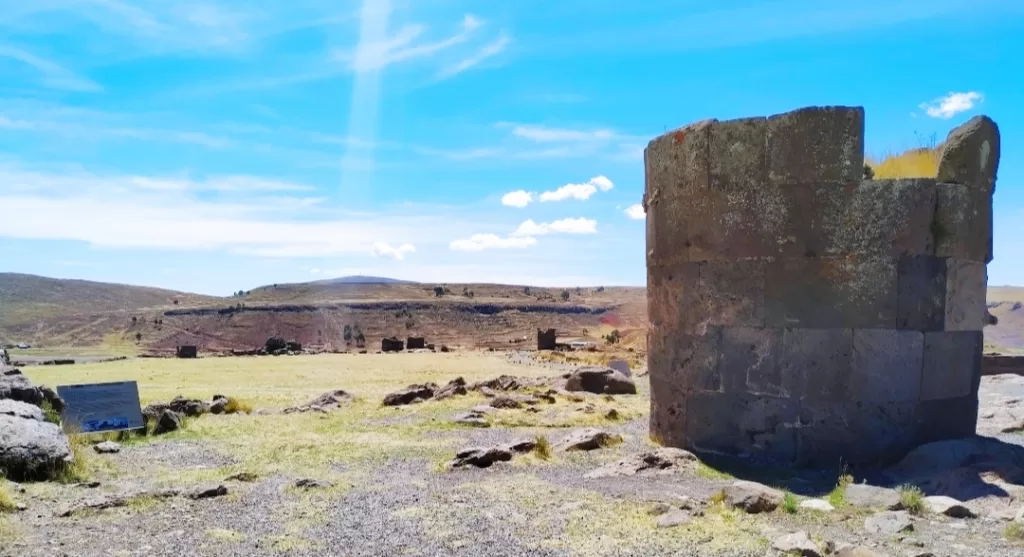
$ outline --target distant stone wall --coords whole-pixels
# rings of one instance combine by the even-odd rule
[[[895,459],[919,443],[974,434],[986,308],[986,263],[992,259],[991,204],[999,155],[999,133],[993,121],[981,116],[952,132],[944,145],[938,179],[864,180],[864,113],[862,107],[807,108],[766,118],[698,122],[652,140],[645,151],[649,336],[648,357],[652,393],[651,434],[662,443],[698,451],[753,456],[796,465],[873,464]]]
[[[193,345],[181,345],[176,348],[176,357],[179,358],[187,358],[185,359],[197,358],[198,354],[198,350],[197,346]]]
[[[407,337],[406,344],[407,349],[411,350],[416,349],[425,349],[426,345],[425,338],[423,337]]]
[[[404,350],[404,342],[400,339],[392,337],[390,338],[383,338],[381,341],[381,348],[382,352],[399,352]]]
[[[990,375],[1009,374],[1024,375],[1024,356],[1002,355],[989,354],[984,356],[982,366],[982,376]]]

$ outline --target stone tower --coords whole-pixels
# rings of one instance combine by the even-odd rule
[[[864,180],[864,113],[861,107],[813,107],[769,117],[695,123],[652,140],[645,151],[649,336],[648,357],[652,394],[650,432],[660,443],[696,451],[740,455],[795,465],[877,464],[896,459],[920,443],[971,435],[975,432],[986,307],[987,264],[992,258],[992,200],[999,157],[999,132],[993,120],[979,116],[950,133],[943,147],[937,179]]]

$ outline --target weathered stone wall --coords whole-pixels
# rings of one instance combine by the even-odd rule
[[[985,319],[986,263],[991,260],[991,201],[999,155],[998,130],[990,119],[979,117],[951,133],[945,144],[938,179],[864,180],[864,111],[859,107],[808,108],[766,118],[698,122],[652,140],[645,151],[649,333],[648,354],[652,394],[651,434],[662,443],[698,451],[752,456],[801,465],[867,464],[894,459],[921,442],[974,434]]]
[[[537,328],[537,350],[556,350],[557,338],[556,329],[548,329],[544,330]]]

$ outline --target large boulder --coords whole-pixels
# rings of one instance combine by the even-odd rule
[[[179,414],[171,410],[164,410],[160,415],[152,432],[156,435],[165,434],[180,429],[182,425],[182,419]]]
[[[63,466],[71,462],[72,455],[68,439],[57,425],[44,421],[31,409],[36,407],[16,401],[4,401],[4,406],[10,413],[0,414],[0,469],[4,470],[8,478],[15,481],[42,480],[48,479]]]
[[[728,507],[740,509],[749,514],[756,514],[773,511],[783,503],[784,494],[780,491],[755,482],[737,481],[723,489],[724,501]]]
[[[176,396],[168,405],[169,409],[179,414],[190,417],[197,417],[209,412],[209,404],[203,401],[196,399],[187,399],[181,396]]]
[[[564,388],[568,391],[582,391],[599,394],[609,394],[616,395],[637,393],[636,385],[630,378],[611,368],[596,366],[585,366],[578,368],[567,380]]]
[[[64,403],[53,390],[47,387],[35,385],[16,368],[0,364],[0,399],[13,399],[37,406],[42,406],[44,401],[49,402],[53,409],[58,412],[62,412],[64,408]]]

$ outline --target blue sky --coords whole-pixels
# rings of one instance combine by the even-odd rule
[[[644,216],[637,210],[644,184],[642,149],[651,138],[696,120],[773,114],[809,105],[864,105],[869,155],[914,147],[983,112],[1001,127],[1003,151],[995,204],[995,259],[989,267],[990,284],[1024,284],[1024,197],[1019,186],[1024,178],[1024,4],[1016,0],[864,0],[860,2],[781,1],[585,0],[487,2],[464,0],[402,0],[328,1],[0,0],[0,270],[158,286],[220,295],[265,284],[370,274],[433,282],[489,281],[549,285],[644,285]]]

